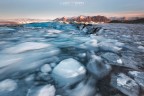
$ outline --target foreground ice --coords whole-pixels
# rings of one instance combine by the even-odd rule
[[[46,64],[42,66],[40,70],[42,71],[40,72],[46,73],[50,72],[52,70],[50,65],[48,64]]]
[[[68,58],[70,59],[66,59],[60,62],[54,69],[52,73],[52,74],[54,78],[59,84],[60,86],[69,85],[73,84],[83,79],[85,75],[86,71],[82,64],[76,60],[72,58]]]
[[[15,29],[7,27],[0,27],[0,33],[3,32],[15,31]]]
[[[95,96],[96,94],[96,89],[95,91],[96,87],[97,80],[94,79],[96,78],[90,77],[88,79],[81,82],[73,89],[67,89],[67,94],[70,94],[70,96]]]
[[[119,74],[115,76],[116,75],[112,75],[111,84],[111,85],[119,90],[123,93],[129,96],[139,96],[139,93],[140,89],[138,85],[134,80],[122,73]]]
[[[92,76],[93,74],[96,79],[97,80],[101,79],[109,74],[111,70],[111,66],[106,64],[103,64],[102,58],[98,56],[94,55],[96,54],[93,54],[89,55],[90,59],[87,65],[87,68],[90,73],[92,73]]]
[[[21,53],[27,51],[40,49],[48,47],[51,47],[53,45],[43,43],[33,42],[27,42],[20,44],[10,48],[5,49],[4,52],[9,53]]]
[[[34,88],[29,89],[29,91],[27,95],[28,96],[55,96],[55,91],[56,91],[54,86],[49,84],[50,85],[38,86],[37,86]]]
[[[7,79],[0,82],[0,95],[1,93],[2,92],[6,92],[13,91],[17,88],[17,84],[16,81],[15,81],[11,79]]]
[[[102,54],[102,57],[107,60],[110,64],[120,66],[125,66],[121,63],[123,63],[121,59],[118,55],[113,53],[108,52],[104,54]]]
[[[57,34],[62,32],[63,31],[52,29],[50,29],[46,31],[50,34]]]
[[[69,24],[65,24],[56,22],[48,22],[44,23],[40,23],[26,24],[21,26],[11,27],[3,27],[0,33],[0,80],[2,83],[0,90],[5,89],[12,90],[14,91],[5,91],[6,93],[0,93],[0,96],[52,96],[97,96],[99,93],[101,96],[105,96],[118,95],[123,96],[123,94],[134,96],[141,95],[143,91],[141,91],[139,95],[139,85],[143,89],[143,78],[141,78],[143,75],[143,52],[143,29],[141,34],[140,29],[144,28],[142,25],[127,25],[123,24],[119,25],[115,24],[93,25]],[[15,82],[3,82],[8,79]],[[16,83],[18,88],[11,88]],[[136,31],[132,30],[137,26]],[[129,77],[124,74],[122,73],[126,73]],[[136,71],[140,72],[138,75]],[[111,74],[117,74],[112,76]],[[133,72],[128,72],[131,70]]]
[[[141,86],[142,90],[144,90],[144,72],[133,71],[129,71],[128,74],[132,77],[133,77],[136,82]]]
[[[9,76],[13,77],[16,76],[22,76],[23,74],[27,74],[27,73],[35,71],[35,70],[41,66],[46,63],[50,63],[51,62],[56,61],[57,58],[54,57],[60,53],[58,52],[60,52],[58,48],[56,48],[50,49],[52,48],[44,50],[47,52],[42,52],[42,50],[40,50],[36,52],[28,52],[20,54],[2,54],[0,59],[1,63],[0,66],[1,64],[0,69],[1,67],[0,74],[0,79],[3,79],[8,77]],[[4,74],[6,75],[3,75]]]

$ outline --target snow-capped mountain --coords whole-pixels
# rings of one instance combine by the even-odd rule
[[[82,16],[72,17],[68,17],[56,18],[55,21],[59,21],[68,22],[95,22],[96,23],[101,22],[105,22],[105,23],[110,21],[107,17],[98,15],[99,16],[84,16],[80,15]]]

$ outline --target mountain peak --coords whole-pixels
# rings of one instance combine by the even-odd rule
[[[79,15],[81,16],[73,17],[65,17],[54,19],[57,21],[70,22],[76,22],[74,21],[79,22],[93,22],[97,23],[98,22],[109,22],[110,21],[107,17],[98,15],[99,16],[87,16]]]

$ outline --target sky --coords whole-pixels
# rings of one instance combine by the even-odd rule
[[[0,19],[5,19],[10,18],[8,19],[15,18],[28,18],[47,19],[53,19],[59,17],[67,16],[70,17],[82,15],[87,15],[91,16],[100,15],[104,15],[108,17],[112,17],[117,16],[117,17],[124,16],[128,17],[139,16],[144,16],[144,0],[0,0]]]

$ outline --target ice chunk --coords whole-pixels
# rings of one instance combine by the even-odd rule
[[[98,45],[101,51],[112,52],[117,53],[121,51],[123,49],[119,47],[118,47],[115,45],[111,43],[103,42],[99,43]]]
[[[121,65],[125,67],[131,68],[137,70],[139,70],[138,65],[139,67],[140,63],[135,61],[135,57],[130,56],[126,56],[124,54],[121,58],[123,62],[123,64],[118,64]]]
[[[86,42],[85,45],[90,46],[97,47],[97,40],[96,39],[92,39],[92,40]]]
[[[13,64],[18,62],[22,60],[22,57],[13,55],[14,56],[8,55],[2,54],[4,55],[0,55],[0,59],[1,65],[0,63],[0,68]]]
[[[36,75],[32,74],[28,76],[24,79],[26,82],[30,82],[34,80],[35,76]]]
[[[97,33],[99,35],[103,34],[105,32],[104,29],[101,28]]]
[[[45,50],[45,52],[28,52],[20,54],[16,54],[12,55],[13,54],[2,55],[3,58],[0,58],[0,60],[2,63],[0,69],[1,67],[0,74],[0,80],[1,80],[9,76],[22,76],[22,74],[24,74],[35,71],[36,69],[46,63],[50,63],[56,61],[57,58],[55,58],[55,55],[59,54],[59,49],[55,48],[50,50]],[[7,60],[11,59],[9,60],[13,59],[12,60],[14,59],[14,62],[8,62]],[[3,59],[4,58],[6,59]],[[6,75],[3,75],[4,74]]]
[[[139,89],[140,89],[138,85],[134,80],[122,73],[121,73],[117,75],[112,75],[111,82],[111,86],[112,86],[120,91],[125,94],[129,96],[139,96]]]
[[[42,71],[40,72],[46,73],[50,72],[52,70],[49,64],[46,64],[42,66],[40,70]]]
[[[78,57],[83,58],[87,57],[86,56],[86,53],[80,53],[79,52]]]
[[[40,72],[38,72],[35,79],[39,81],[45,81],[51,83],[53,82],[51,82],[52,80],[52,79],[50,75],[51,74]]]
[[[103,41],[101,42],[110,43],[118,47],[124,47],[124,43],[118,42],[118,40],[110,39],[106,39]]]
[[[82,42],[80,43],[86,42],[91,40],[92,39],[88,37],[84,37],[80,36],[82,37],[78,36],[77,37],[73,37],[73,38],[75,41],[76,42]]]
[[[70,93],[70,96],[95,96],[96,92],[96,86],[95,86],[97,82],[98,81],[94,79],[96,78],[93,78],[92,76],[90,77],[86,80],[84,80],[78,84],[76,86],[74,89],[67,89],[69,90],[66,89],[69,95]]]
[[[104,77],[109,74],[109,73],[111,70],[111,66],[106,64],[103,64],[102,58],[98,56],[94,55],[90,55],[90,57],[89,55],[90,59],[87,65],[87,68],[89,72],[93,74],[93,75],[96,79],[100,79]]]
[[[9,53],[21,53],[27,51],[33,50],[40,49],[48,47],[52,47],[52,45],[50,44],[41,43],[35,42],[26,42],[21,44],[20,44],[13,47],[8,48],[4,50],[4,52]]]
[[[117,62],[117,63],[122,64],[122,59],[118,59]]]
[[[144,46],[138,46],[139,49],[143,52],[144,52]]]
[[[7,79],[0,82],[0,92],[4,92],[13,91],[17,88],[17,84],[16,81],[15,81],[11,79]]]
[[[85,33],[89,32],[87,31],[89,30],[85,27],[81,30]]]
[[[132,77],[133,77],[136,82],[140,85],[143,90],[144,90],[144,72],[133,71],[129,71],[128,74]]]
[[[66,59],[60,62],[54,69],[52,73],[52,74],[54,78],[59,84],[60,86],[72,84],[77,82],[83,79],[85,75],[86,71],[87,70],[83,67],[85,66],[80,65],[82,64],[76,60],[72,58],[68,58],[70,59]]]
[[[51,68],[54,68],[56,65],[56,63],[50,63]]]
[[[92,34],[89,36],[93,39],[95,39],[99,42],[102,42],[107,40],[107,39],[101,36],[97,36]]]
[[[48,33],[53,34],[57,34],[62,32],[62,31],[54,29],[51,29],[47,30]]]
[[[83,49],[91,50],[98,51],[99,50],[98,46],[97,41],[96,39],[91,39],[93,40],[90,40],[80,45],[79,47]]]
[[[15,31],[15,29],[7,27],[0,27],[0,32],[2,32],[9,31],[7,32],[11,31]]]
[[[49,84],[49,85],[42,86],[38,86],[34,88],[30,89],[29,90],[27,96],[55,96],[55,92],[56,90],[54,86]]]
[[[122,66],[122,62],[123,63],[121,59],[117,54],[108,52],[104,54],[102,54],[102,57],[107,60],[110,64],[120,66]]]

